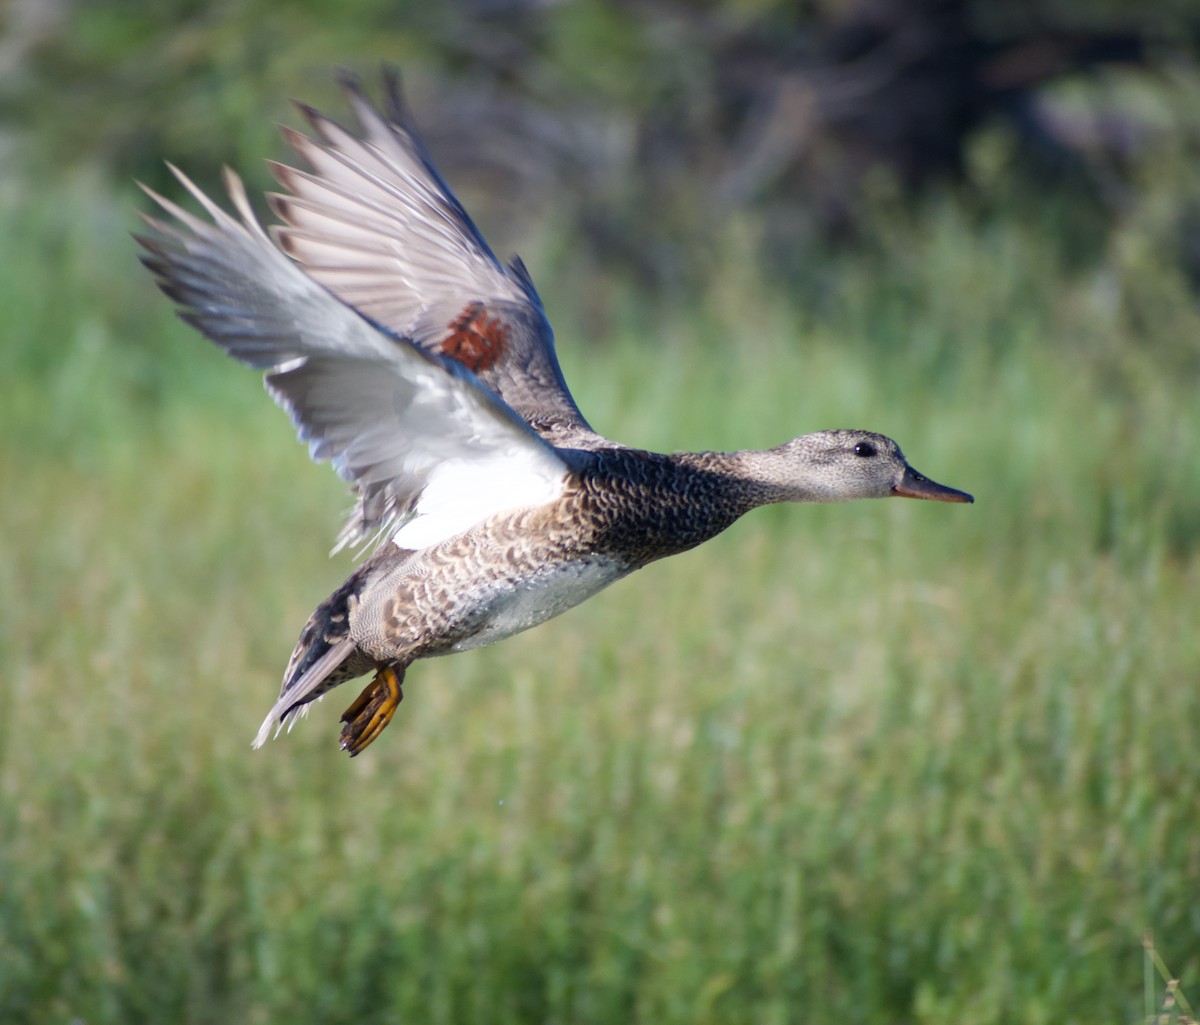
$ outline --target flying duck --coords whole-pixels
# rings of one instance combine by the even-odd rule
[[[406,670],[415,660],[477,648],[538,625],[654,560],[691,549],[718,534],[751,509],[774,502],[831,502],[897,496],[965,504],[974,498],[916,473],[892,439],[865,430],[822,430],[762,451],[654,453],[611,442],[592,430],[575,404],[557,362],[552,331],[532,279],[519,257],[502,265],[440,175],[412,127],[394,72],[387,71],[383,109],[374,106],[353,77],[342,81],[359,126],[355,132],[300,104],[313,135],[284,128],[286,140],[308,169],[270,163],[282,190],[267,197],[279,223],[266,232],[253,215],[241,179],[226,169],[224,183],[236,217],[213,202],[179,170],[170,168],[208,215],[199,217],[143,186],[169,220],[142,214],[154,234],[138,236],[144,262],[187,321],[237,360],[265,371],[266,390],[288,412],[314,460],[329,460],[357,498],[335,548],[375,543],[374,552],[311,614],[288,664],[280,693],[254,741],[256,748],[331,688],[371,672],[373,679],[343,713],[340,746],[354,757],[377,738],[395,714]]]

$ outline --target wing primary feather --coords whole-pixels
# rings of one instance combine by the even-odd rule
[[[284,127],[284,138],[308,170],[273,163],[270,169],[286,194],[267,200],[282,223],[270,228],[277,245],[320,283],[368,316],[426,350],[466,365],[537,433],[555,443],[583,449],[600,443],[570,396],[555,354],[553,334],[530,274],[519,260],[503,266],[435,166],[416,130],[402,94],[398,71],[385,65],[381,103],[369,100],[356,74],[339,74],[353,118],[353,130],[303,103],[295,105],[310,134]]]
[[[292,170],[278,176],[303,194],[290,200],[313,211],[290,236],[287,224],[269,234],[254,214],[242,180],[228,168],[223,175],[229,210],[217,204],[177,167],[170,170],[201,209],[199,215],[144,185],[159,214],[141,216],[153,235],[138,235],[143,261],[184,318],[233,357],[267,372],[268,389],[289,414],[314,459],[329,460],[358,496],[356,508],[338,539],[338,548],[416,525],[408,534],[430,545],[504,509],[547,501],[560,492],[569,465],[533,425],[542,422],[527,411],[546,385],[551,404],[575,424],[582,424],[558,376],[545,317],[525,294],[524,282],[500,268],[410,139],[397,135],[382,151],[330,127],[326,133],[351,149],[347,155],[304,138],[304,142],[338,178]],[[493,346],[500,363],[477,374],[442,344],[449,330],[462,330]],[[309,262],[291,260],[281,246],[307,256],[323,251],[348,263],[325,276]],[[376,238],[402,249],[404,259],[371,271]],[[372,132],[398,133],[374,111],[362,114]],[[379,319],[379,311],[404,310],[409,329]],[[405,148],[404,166],[391,164],[395,145]],[[364,309],[351,306],[346,295],[367,297]],[[372,154],[370,168],[356,160],[359,152]]]

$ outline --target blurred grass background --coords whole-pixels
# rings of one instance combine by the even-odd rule
[[[603,221],[627,228],[658,203],[671,231],[628,238],[629,255],[595,230],[592,186],[548,186],[543,205],[492,203],[488,166],[461,168],[501,251],[519,244],[551,311],[568,380],[594,426],[622,441],[663,449],[765,446],[821,426],[863,426],[896,436],[920,471],[977,495],[971,509],[904,502],[761,510],[700,551],[654,566],[557,621],[494,648],[421,665],[386,739],[352,763],[336,752],[337,697],[264,752],[248,748],[301,624],[352,564],[325,558],[347,497],[329,470],[313,467],[257,381],[181,325],[135,262],[132,172],[154,179],[165,156],[206,178],[228,160],[258,182],[289,94],[337,107],[327,68],[406,62],[416,97],[471,97],[478,65],[504,69],[505,44],[537,28],[535,59],[510,69],[524,98],[535,82],[571,82],[615,123],[634,124],[664,94],[662,19],[592,2],[506,9],[517,24],[487,63],[484,8],[460,3],[437,15],[376,3],[348,23],[320,5],[134,11],[120,4],[65,5],[61,21],[25,22],[28,45],[0,69],[6,169],[0,180],[3,516],[0,547],[0,1021],[17,1023],[244,1022],[1133,1022],[1161,1012],[1168,984],[1143,949],[1144,935],[1193,1000],[1200,987],[1199,703],[1200,315],[1189,245],[1196,227],[1197,76],[1168,31],[1152,40],[1172,59],[1055,83],[1054,102],[1103,99],[1106,116],[1132,117],[1139,143],[1115,160],[1088,153],[1074,172],[1048,176],[1011,124],[988,119],[965,137],[961,168],[913,186],[881,163],[856,184],[853,225],[808,225],[781,183],[686,225],[707,184],[698,168],[672,210],[646,182],[601,179]],[[783,5],[729,3],[680,20],[778,30]],[[842,8],[830,3],[786,25],[801,43]],[[1121,31],[1140,23],[1121,5],[1091,5]]]

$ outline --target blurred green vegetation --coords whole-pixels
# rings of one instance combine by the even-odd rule
[[[576,0],[548,5],[532,0],[455,0],[443,4],[372,0],[347,13],[323,0],[132,4],[124,0],[13,0],[3,19],[8,39],[0,51],[0,154],[37,182],[83,168],[120,187],[132,177],[173,189],[163,159],[183,165],[203,185],[230,162],[264,186],[263,155],[280,153],[274,123],[290,117],[288,97],[336,109],[333,66],[370,73],[384,61],[404,67],[419,123],[440,165],[492,225],[499,248],[528,243],[533,232],[565,229],[594,274],[617,269],[659,293],[672,286],[696,289],[717,272],[729,222],[752,210],[783,281],[791,281],[832,237],[863,245],[875,230],[870,210],[872,190],[899,182],[902,198],[949,181],[971,185],[970,151],[998,129],[1008,144],[995,174],[1070,197],[1064,205],[1094,236],[1073,251],[1095,257],[1129,204],[1137,170],[1173,143],[1195,162],[1200,102],[1196,65],[1200,12],[1190,0],[1150,5],[1117,0],[1029,5],[997,0],[895,0],[889,4],[711,0],[682,7],[668,0]],[[1193,187],[1173,198],[1179,237],[1166,240],[1200,279],[1200,198]],[[1009,208],[1009,198],[982,187],[976,197]]]
[[[619,440],[662,449],[764,446],[821,426],[862,426],[894,435],[920,471],[977,494],[971,509],[898,502],[761,510],[702,550],[651,568],[563,618],[493,648],[420,665],[388,736],[353,763],[336,753],[337,695],[264,752],[248,748],[301,623],[352,564],[325,558],[347,497],[329,470],[313,467],[255,378],[182,326],[138,266],[129,234],[142,201],[125,177],[165,155],[203,171],[280,154],[272,126],[291,94],[338,109],[325,65],[434,59],[420,41],[474,31],[433,6],[364,5],[350,28],[317,4],[136,8],[93,3],[39,53],[36,73],[4,94],[24,107],[21,159],[0,182],[0,339],[7,389],[0,411],[0,606],[0,1021],[25,1023],[424,1022],[1132,1022],[1160,1012],[1168,985],[1142,947],[1145,932],[1193,1001],[1200,990],[1200,776],[1197,772],[1200,570],[1200,318],[1187,250],[1197,192],[1195,80],[1184,69],[1121,81],[1118,100],[1159,120],[1119,169],[1112,202],[1025,171],[1019,139],[1001,124],[972,135],[961,180],[912,195],[883,172],[865,179],[859,235],[851,241],[804,236],[801,262],[753,205],[728,212],[695,284],[649,294],[630,266],[581,250],[573,223],[535,217],[526,237],[509,225],[550,307],[568,380],[592,423]],[[548,14],[556,42],[523,77],[554,76],[582,46],[578,88],[614,103],[629,74],[661,75],[629,9],[565,4]],[[782,4],[728,4],[729,16],[781,18]],[[28,105],[56,67],[62,91]]]

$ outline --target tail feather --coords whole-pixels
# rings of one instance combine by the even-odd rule
[[[279,696],[255,738],[253,747],[261,747],[271,733],[272,725],[277,724],[276,733],[295,718],[295,712],[339,684],[368,671],[371,665],[357,651],[349,636],[350,602],[360,591],[370,569],[365,564],[357,570],[315,610],[303,628],[287,667]]]
[[[388,571],[411,557],[414,552],[387,545],[361,565],[313,612],[301,633],[286,670],[280,694],[256,735],[253,747],[261,747],[270,736],[274,726],[276,735],[285,726],[290,727],[299,715],[307,711],[308,704],[336,686],[379,667],[380,663],[359,649],[350,638],[350,615],[362,593],[380,573]]]
[[[307,710],[307,704],[328,689],[327,680],[355,651],[355,644],[346,636],[335,643],[313,662],[295,683],[285,688],[263,722],[253,742],[253,748],[260,748],[271,735],[273,725],[276,735],[299,709]]]

